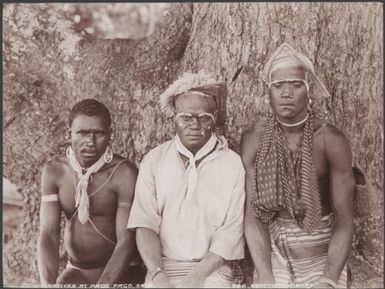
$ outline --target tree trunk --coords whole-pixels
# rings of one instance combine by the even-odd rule
[[[88,35],[75,33],[68,18],[58,10],[49,9],[43,4],[4,4],[4,65],[4,125],[4,175],[13,182],[22,185],[25,201],[25,220],[18,235],[5,250],[4,279],[14,285],[37,281],[36,248],[39,201],[40,171],[47,158],[57,153],[63,153],[67,143],[64,137],[66,119],[72,104],[84,98],[95,98],[104,102],[113,113],[114,150],[138,164],[148,150],[169,138],[173,133],[172,121],[159,114],[158,97],[162,90],[182,72],[207,69],[228,82],[229,94],[227,103],[228,117],[224,131],[232,148],[237,151],[241,132],[252,123],[266,116],[267,107],[261,100],[265,93],[261,76],[262,66],[277,46],[285,40],[311,58],[320,77],[328,88],[332,96],[327,102],[316,98],[315,105],[320,113],[326,113],[320,109],[326,104],[328,117],[350,138],[354,161],[366,172],[368,179],[368,196],[357,195],[354,243],[352,257],[353,286],[370,286],[375,278],[383,275],[383,210],[383,177],[382,48],[382,6],[378,3],[210,3],[178,4],[174,3],[166,13],[160,26],[148,37],[136,40],[123,39],[105,40],[92,38]],[[361,276],[359,272],[368,272],[369,276]],[[238,77],[233,81],[235,74],[240,71]]]

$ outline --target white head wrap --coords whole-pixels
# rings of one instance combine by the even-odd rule
[[[271,83],[271,75],[274,70],[281,68],[292,67],[296,67],[300,66],[306,70],[307,74],[307,78],[314,86],[318,91],[316,92],[316,96],[322,97],[326,98],[330,96],[328,91],[322,81],[317,77],[315,73],[314,66],[310,60],[306,56],[299,52],[298,52],[287,43],[284,43],[278,47],[267,62],[264,67],[262,76],[263,80],[267,83]]]

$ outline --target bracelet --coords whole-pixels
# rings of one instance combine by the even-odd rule
[[[157,267],[156,269],[152,271],[148,274],[149,276],[149,278],[151,281],[152,282],[156,275],[157,275],[164,270],[160,267]]]
[[[326,277],[322,277],[319,281],[319,283],[326,283],[330,285],[334,288],[337,288],[337,283],[335,282],[331,279]]]

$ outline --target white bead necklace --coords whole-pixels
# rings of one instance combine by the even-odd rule
[[[287,123],[280,120],[279,119],[277,116],[275,116],[277,121],[284,126],[289,127],[293,127],[298,126],[304,123],[308,118],[308,113],[307,113],[305,118],[302,120],[296,123],[292,124]]]

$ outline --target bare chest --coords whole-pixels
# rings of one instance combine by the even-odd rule
[[[312,154],[313,164],[318,180],[321,181],[327,177],[328,169],[327,162],[325,157],[324,146],[324,141],[322,133],[316,133],[313,137],[313,141]],[[301,152],[303,140],[301,134],[286,136],[287,144],[288,148],[291,153],[292,160],[296,160]]]
[[[89,211],[91,216],[115,216],[117,205],[117,195],[114,189],[113,184],[108,178],[108,174],[104,173],[98,173],[93,176],[88,185],[87,190],[89,198],[90,207]],[[75,201],[76,191],[76,187],[79,181],[72,171],[66,173],[59,185],[59,196],[60,204],[67,218],[71,218],[76,211]]]

